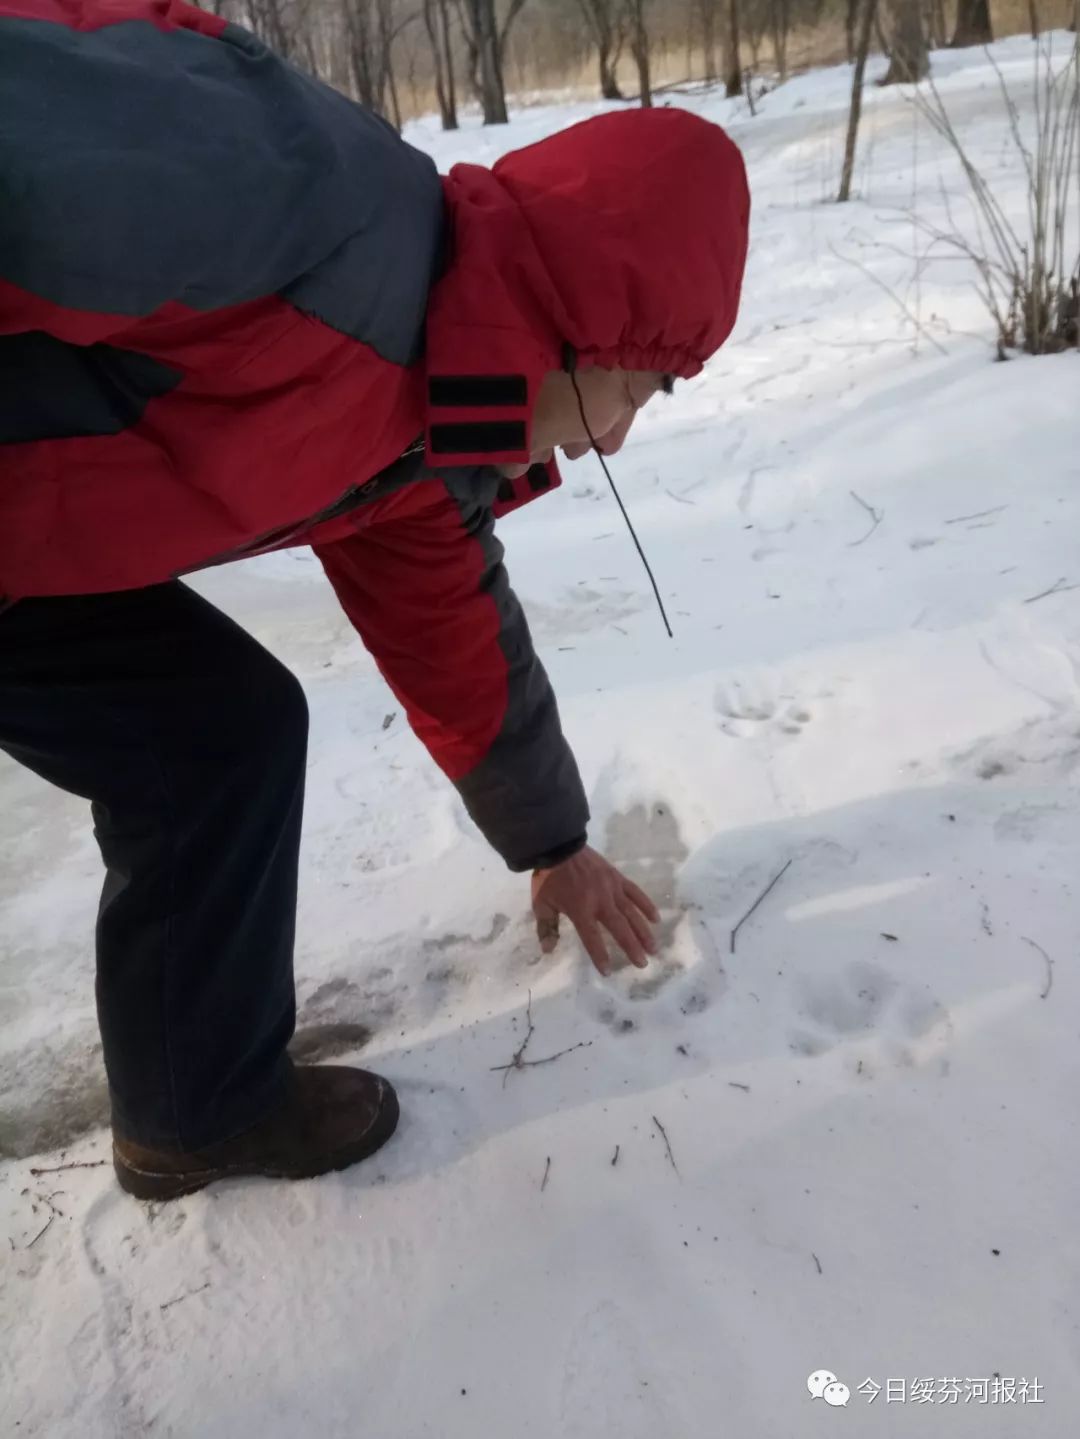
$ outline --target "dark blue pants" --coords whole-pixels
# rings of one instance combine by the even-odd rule
[[[133,592],[23,600],[0,614],[0,749],[58,787],[89,800],[106,874],[96,930],[98,1011],[116,1132],[148,1146],[191,1149],[230,1137],[257,1121],[283,1095],[289,1070],[284,1051],[294,1029],[293,941],[307,743],[307,706],[298,681],[245,631],[180,583],[170,583]]]

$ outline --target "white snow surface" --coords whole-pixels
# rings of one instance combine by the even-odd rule
[[[308,552],[292,552],[201,577],[196,584],[297,670],[311,699],[312,737],[297,958],[300,1031],[321,1055],[343,1054],[387,1073],[403,1099],[401,1131],[379,1156],[349,1172],[295,1185],[244,1180],[154,1209],[121,1194],[107,1165],[36,1176],[31,1169],[110,1155],[93,1000],[92,925],[101,873],[85,807],[5,761],[0,767],[0,1226],[0,1432],[6,1435],[326,1436],[559,1439],[688,1439],[702,1435],[1071,1436],[1080,1399],[1080,987],[1076,882],[1080,829],[1080,464],[1078,355],[997,363],[968,267],[943,255],[918,269],[911,213],[970,224],[962,174],[901,90],[868,87],[855,202],[834,206],[851,72],[842,67],[793,79],[749,111],[710,90],[671,98],[726,124],[746,153],[755,202],[742,314],[732,339],[700,377],[649,408],[614,467],[676,627],[670,642],[596,462],[568,466],[565,488],[503,524],[510,571],[529,614],[591,797],[594,842],[649,887],[663,908],[665,951],[647,970],[599,978],[571,936],[542,960],[529,924],[527,881],[505,872],[408,729]],[[975,49],[933,56],[935,78],[974,155],[1023,215],[1023,173],[987,56]],[[505,130],[410,128],[444,168],[460,159],[484,162],[602,108],[578,103],[521,110]],[[1029,125],[1033,45],[1020,37],[993,49]],[[846,1412],[808,1395],[806,1375],[827,1368],[852,1390]],[[572,1050],[548,1065],[499,1073],[523,1040],[530,992],[533,1059]],[[982,1403],[966,1379],[1027,1379]],[[786,873],[731,943],[732,929],[783,864]],[[894,1397],[913,1379],[932,1379],[929,1401]]]

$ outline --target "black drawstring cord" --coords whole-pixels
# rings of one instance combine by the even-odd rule
[[[576,373],[576,355],[572,347],[568,345],[564,347],[564,367],[570,376],[577,399],[582,422],[594,452],[599,460],[650,581],[668,637],[673,639],[673,632],[668,619],[653,572],[645,555],[602,453],[589,425]]]

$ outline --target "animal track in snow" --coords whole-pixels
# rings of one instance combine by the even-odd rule
[[[986,736],[970,746],[947,756],[948,766],[960,775],[989,782],[1018,776],[1028,781],[1036,772],[1039,778],[1064,778],[1072,774],[1080,764],[1080,720],[1072,708],[1029,721],[1011,734]],[[917,763],[910,767],[916,774],[927,767]]]
[[[714,700],[720,730],[731,738],[750,739],[780,734],[794,737],[800,735],[805,725],[813,720],[813,713],[806,704],[767,680],[736,679],[718,686]]]
[[[604,851],[621,872],[644,889],[658,905],[662,918],[655,930],[660,950],[644,970],[632,969],[627,963],[620,973],[618,987],[607,981],[601,990],[586,989],[583,1003],[596,1019],[618,1035],[629,1034],[657,1017],[649,1002],[664,996],[664,1019],[673,1013],[692,1015],[705,1010],[713,997],[697,966],[688,968],[673,950],[676,930],[684,915],[676,894],[676,871],[689,854],[670,806],[664,801],[656,801],[649,809],[642,803],[612,814],[607,821]]]
[[[857,961],[830,975],[803,977],[798,985],[798,1013],[807,1024],[790,1032],[789,1044],[794,1053],[813,1058],[845,1044],[847,1066],[856,1077],[870,1079],[885,1065],[900,1068],[931,1068],[941,1076],[948,1072],[947,1048],[952,1036],[952,1024],[947,1009],[928,991],[917,991],[872,963]]]

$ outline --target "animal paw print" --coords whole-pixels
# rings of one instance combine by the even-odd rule
[[[856,962],[834,975],[806,977],[801,981],[797,1011],[807,1024],[789,1035],[789,1047],[796,1054],[814,1058],[844,1045],[846,1065],[854,1077],[867,1081],[886,1068],[930,1068],[941,1076],[948,1072],[947,1049],[954,1031],[949,1013],[933,994],[912,989],[873,964]]]
[[[718,687],[714,701],[720,730],[731,738],[751,739],[774,733],[797,737],[813,717],[809,708],[789,694],[781,693],[778,688],[766,682],[737,679]]]

